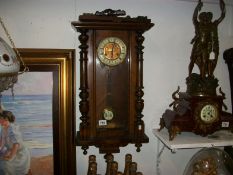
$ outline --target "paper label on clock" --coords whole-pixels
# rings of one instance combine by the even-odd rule
[[[107,120],[99,120],[99,126],[106,126],[107,124]]]
[[[222,127],[224,128],[228,128],[229,126],[229,122],[222,122]]]

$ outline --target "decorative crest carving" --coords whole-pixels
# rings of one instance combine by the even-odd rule
[[[106,9],[102,11],[96,11],[95,15],[100,16],[125,16],[126,14],[127,13],[123,10],[117,9],[119,10]]]

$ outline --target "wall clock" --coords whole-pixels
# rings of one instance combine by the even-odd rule
[[[80,51],[80,100],[79,107],[81,115],[81,121],[77,135],[77,145],[82,146],[85,155],[89,146],[95,146],[99,148],[100,153],[115,153],[119,152],[119,147],[125,146],[130,143],[135,143],[138,152],[143,143],[150,141],[144,132],[143,114],[142,113],[144,104],[143,95],[143,43],[144,40],[143,33],[151,28],[154,24],[146,17],[141,16],[133,18],[126,16],[125,12],[121,10],[115,10],[107,9],[103,11],[94,13],[86,13],[79,16],[79,21],[71,23],[79,31]]]

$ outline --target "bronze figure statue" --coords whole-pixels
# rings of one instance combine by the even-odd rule
[[[173,102],[168,106],[173,108],[173,110],[167,108],[160,119],[160,127],[159,131],[163,129],[164,127],[168,129],[169,135],[169,140],[173,140],[177,134],[181,134],[181,132],[191,132],[204,137],[219,130],[229,130],[233,132],[233,118],[231,113],[226,112],[226,106],[224,103],[225,95],[219,87],[219,94],[217,94],[218,80],[214,75],[214,70],[217,64],[219,52],[218,30],[218,26],[224,18],[226,12],[224,0],[219,0],[220,10],[221,8],[221,14],[219,18],[212,21],[213,15],[211,12],[200,12],[204,3],[200,0],[199,0],[193,14],[193,22],[195,26],[195,36],[191,42],[193,45],[189,67],[189,74],[186,80],[187,87],[186,92],[179,92],[180,88],[179,88],[172,94]],[[192,72],[195,64],[200,69],[200,74]],[[195,171],[192,175],[205,175]],[[226,122],[230,125],[225,126],[221,125]]]
[[[213,21],[212,20],[213,16],[212,12],[201,12],[198,16],[198,12],[201,11],[202,5],[203,7],[203,1],[199,0],[198,4],[195,9],[193,15],[193,23],[195,27],[195,37],[192,39],[191,44],[193,44],[192,52],[191,54],[189,68],[189,77],[191,74],[195,63],[197,65],[200,71],[200,76],[203,78],[207,76],[209,76],[213,77],[213,73],[217,63],[219,52],[218,30],[218,26],[220,22],[224,19],[226,10],[225,9],[225,4],[223,0],[219,0],[220,7],[221,11],[221,16],[217,19]],[[212,59],[211,54],[214,54]]]

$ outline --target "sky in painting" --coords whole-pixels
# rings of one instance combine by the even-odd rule
[[[52,72],[27,72],[23,74],[18,76],[18,81],[14,86],[14,94],[17,95],[45,95],[52,94],[53,79],[52,78]],[[11,91],[9,88],[9,90],[2,92],[2,95],[11,95]]]

